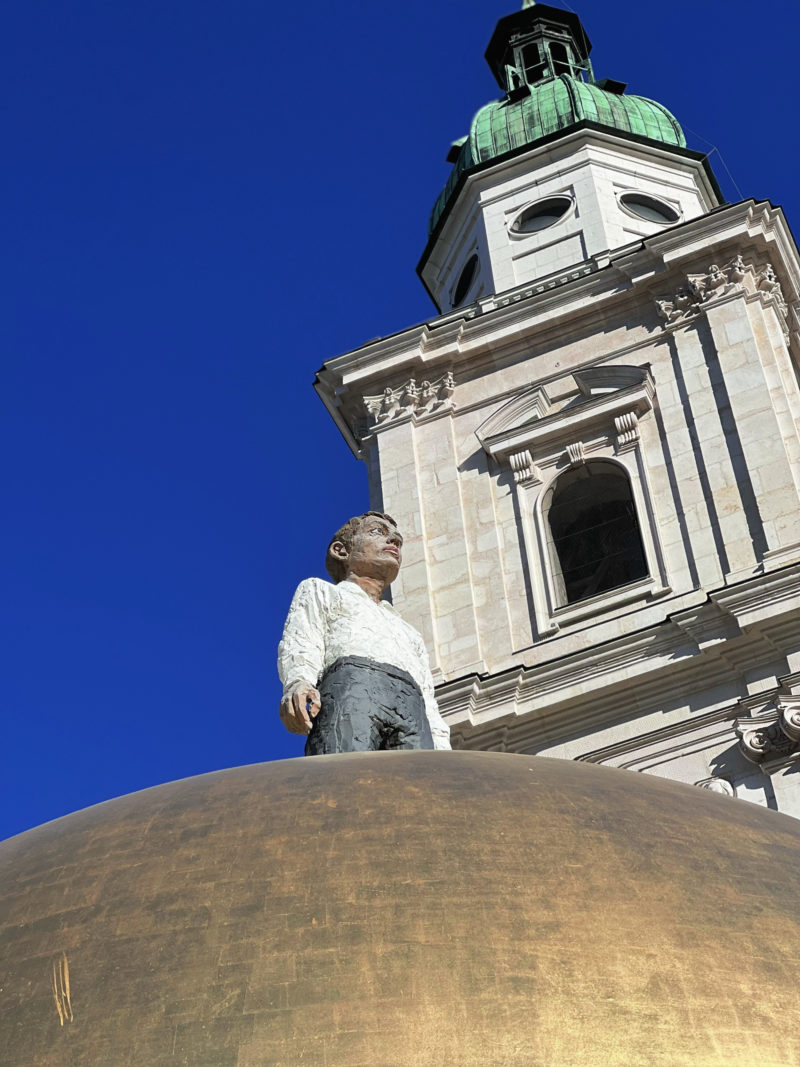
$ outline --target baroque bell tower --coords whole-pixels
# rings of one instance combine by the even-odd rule
[[[658,102],[627,94],[623,82],[594,78],[589,40],[577,15],[548,5],[530,3],[498,22],[485,55],[503,95],[481,108],[447,155],[453,169],[434,205],[418,272],[437,309],[436,318],[325,362],[315,386],[354,454],[368,465],[371,507],[392,513],[406,536],[406,562],[393,592],[398,609],[425,637],[454,747],[535,753],[631,768],[711,788],[800,816],[800,374],[800,259],[782,212],[767,201],[724,202],[706,157],[688,148],[678,120]]]

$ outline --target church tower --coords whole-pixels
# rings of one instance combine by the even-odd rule
[[[456,747],[534,753],[626,767],[701,785],[800,816],[800,336],[800,260],[782,211],[765,201],[724,202],[706,157],[688,148],[678,120],[660,103],[626,93],[622,82],[594,78],[589,40],[576,14],[527,1],[522,10],[499,20],[485,55],[503,95],[482,108],[448,154],[453,169],[434,205],[418,272],[439,313],[430,321],[327,361],[315,386],[353,452],[368,467],[371,507],[392,513],[406,536],[405,564],[394,589],[395,605],[426,638],[441,706]]]

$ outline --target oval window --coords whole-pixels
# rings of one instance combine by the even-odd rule
[[[470,289],[477,273],[478,263],[478,258],[477,254],[473,254],[468,260],[461,272],[453,296],[453,307],[457,306],[463,301]]]
[[[680,217],[679,213],[670,205],[654,197],[643,193],[632,192],[622,194],[619,201],[627,210],[641,218],[662,224],[677,222]]]
[[[511,233],[518,234],[532,234],[549,227],[561,220],[569,212],[573,202],[569,196],[554,196],[539,201],[527,207],[515,217],[509,228]]]

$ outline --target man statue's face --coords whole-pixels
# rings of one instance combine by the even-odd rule
[[[396,527],[385,520],[375,516],[368,516],[362,523],[360,528],[353,538],[353,543],[347,558],[347,567],[350,574],[359,577],[381,578],[387,586],[396,578],[401,564],[403,539]]]

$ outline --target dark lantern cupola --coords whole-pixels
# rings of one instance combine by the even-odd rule
[[[501,19],[497,25],[485,53],[486,59],[500,87],[513,96],[527,91],[529,87],[545,79],[566,74],[594,81],[589,56],[591,44],[577,15],[545,4],[526,3],[521,10]]]
[[[628,94],[624,82],[595,78],[590,58],[591,43],[576,13],[529,1],[496,24],[485,57],[503,93],[476,111],[466,136],[453,143],[446,158],[453,166],[430,214],[428,242],[417,271],[440,311],[456,308],[569,268],[586,270],[589,260],[663,228],[707,212],[719,202],[718,189],[703,154],[689,151],[679,122],[663,104],[644,96]]]

